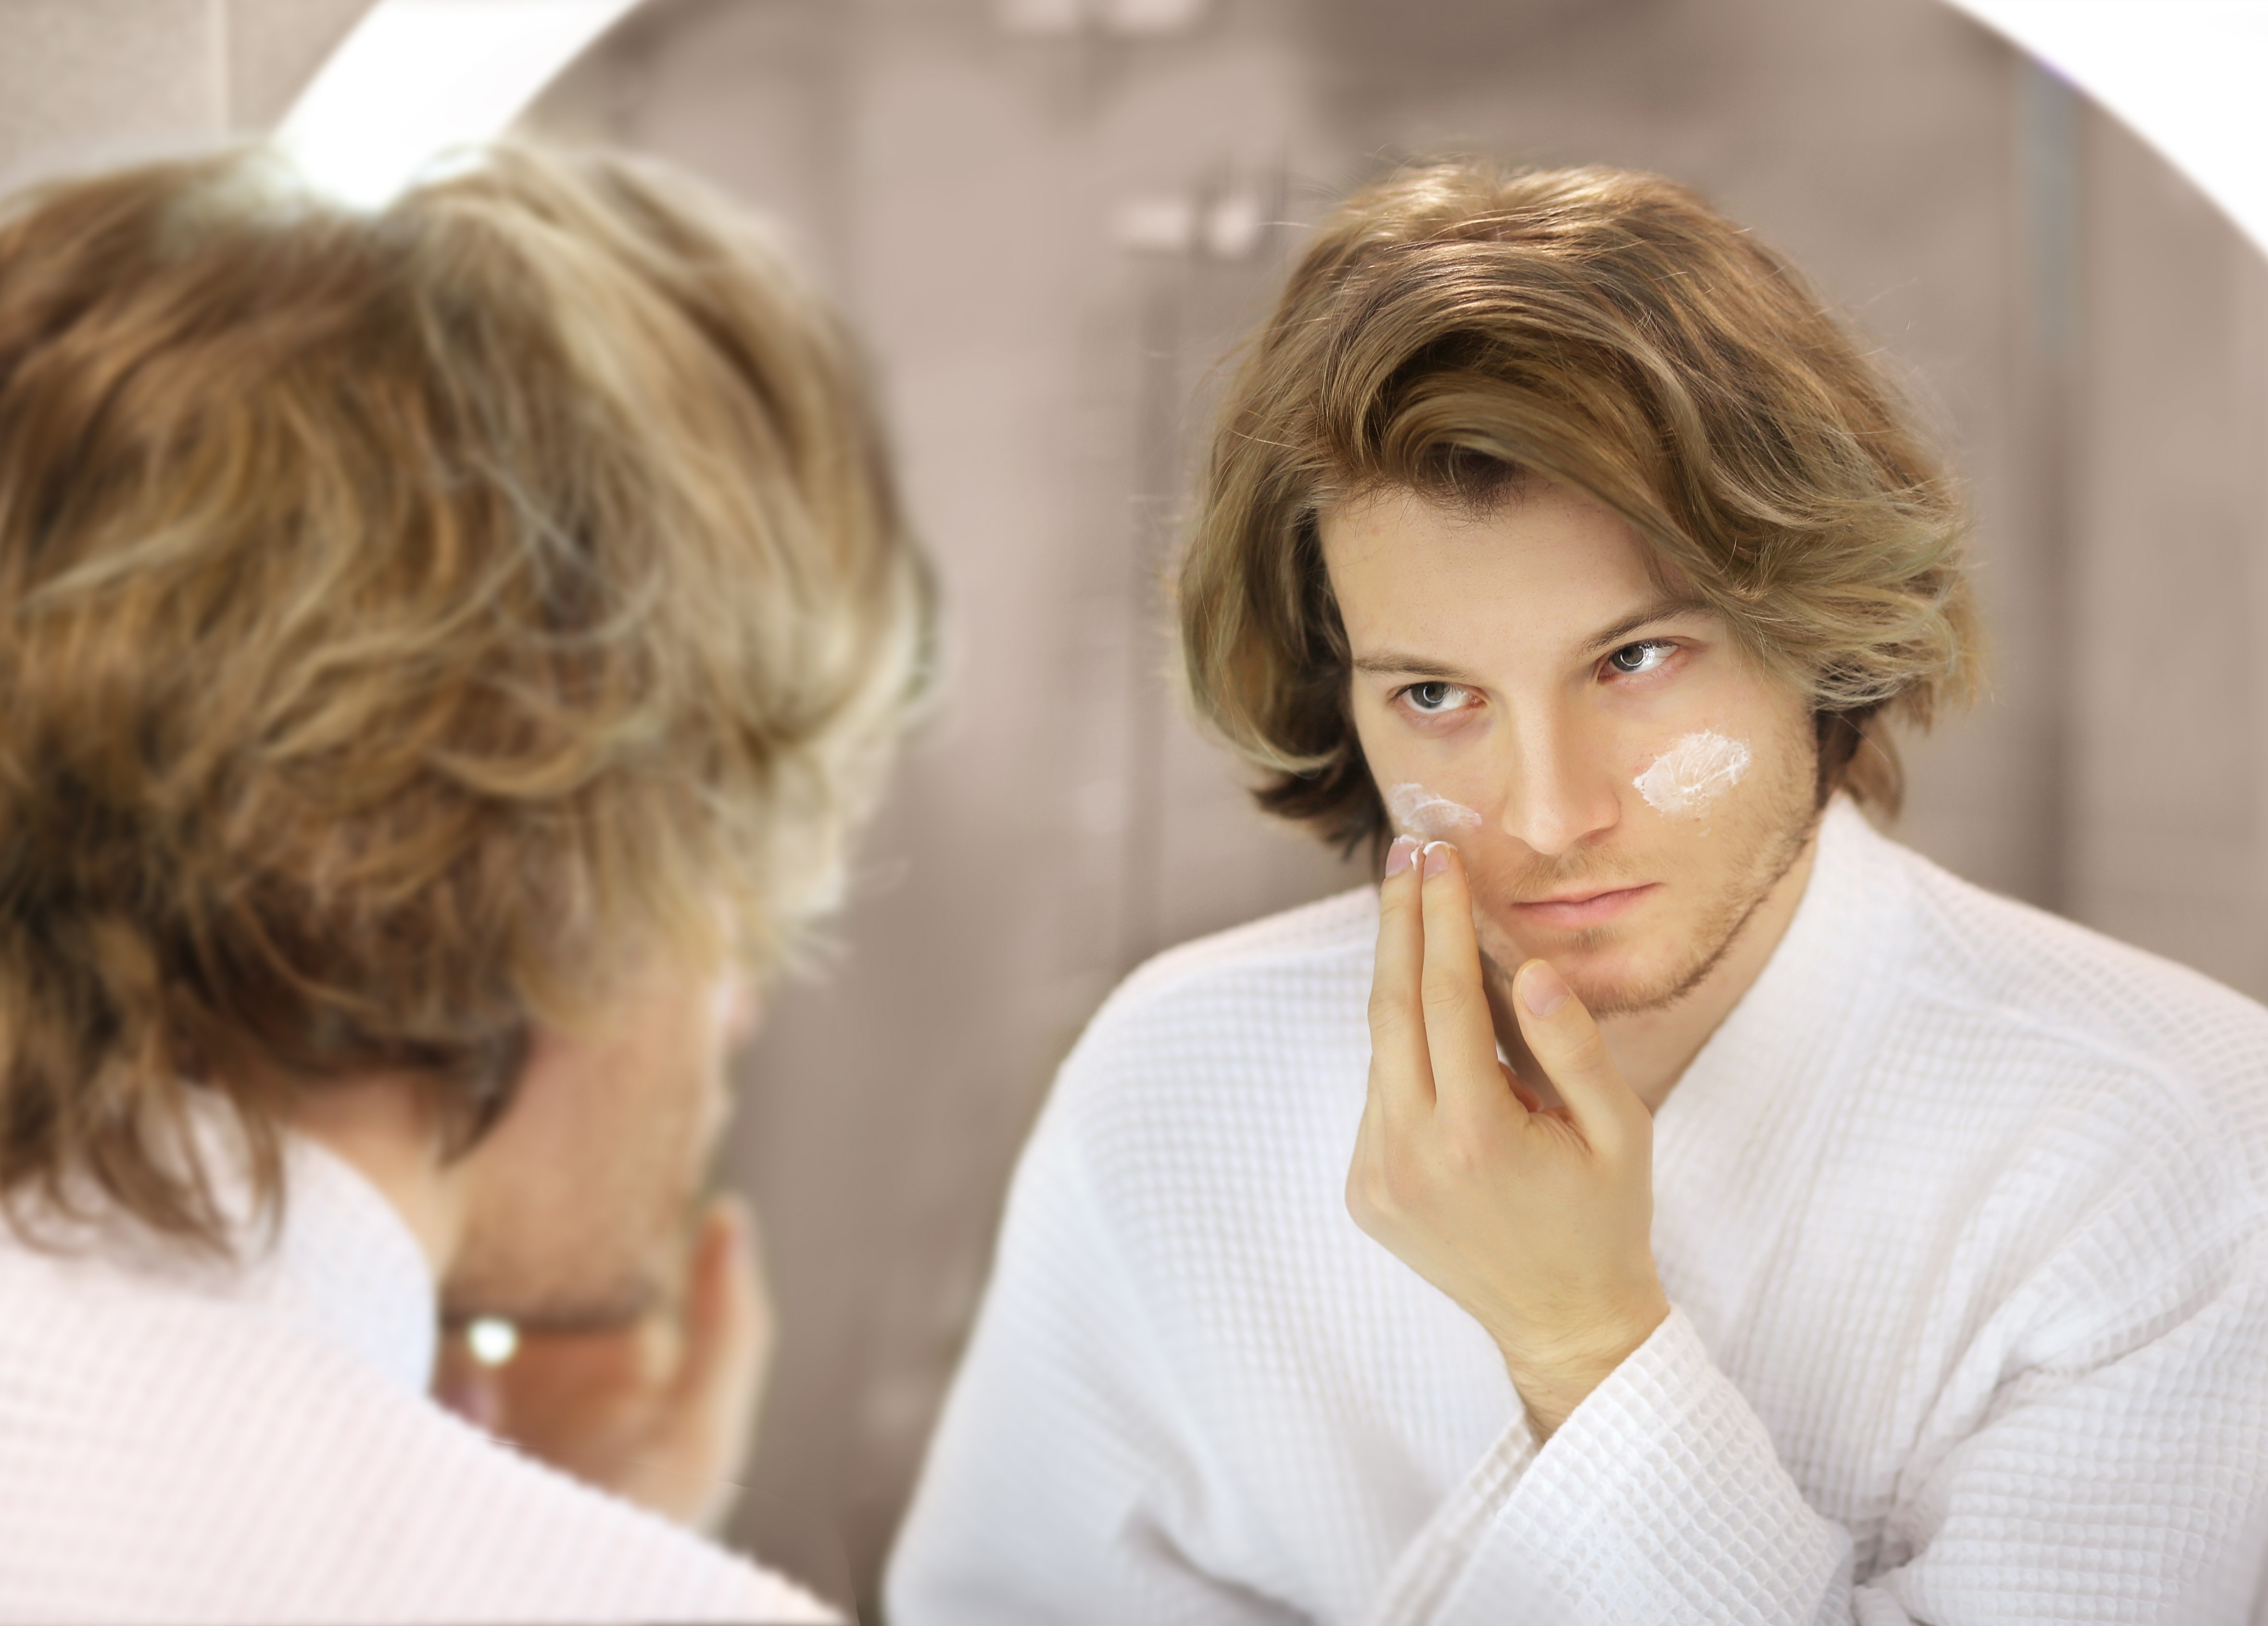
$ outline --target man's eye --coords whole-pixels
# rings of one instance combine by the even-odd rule
[[[1675,649],[1673,644],[1657,641],[1646,641],[1625,645],[1611,653],[1607,658],[1607,664],[1615,672],[1626,675],[1638,674],[1658,668]]]
[[[1412,708],[1423,713],[1439,714],[1454,709],[1462,702],[1467,692],[1461,687],[1443,681],[1430,681],[1410,686],[1403,692]]]

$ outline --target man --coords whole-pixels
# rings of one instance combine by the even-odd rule
[[[696,1199],[725,1108],[725,1048],[751,1020],[746,982],[779,965],[831,896],[843,854],[923,670],[927,580],[899,519],[864,377],[837,320],[754,227],[689,183],[621,161],[504,149],[369,214],[330,205],[259,152],[150,166],[37,189],[0,209],[0,1617],[29,1620],[816,1620],[834,1617],[804,1591],[684,1529],[721,1512],[752,1416],[763,1332],[745,1220]],[[438,1314],[516,1322],[534,1384],[460,1371],[464,1402],[600,1483],[595,1490],[501,1446],[431,1401]]]
[[[2268,1549],[2268,1289],[2262,1269],[2268,1012],[2196,975],[1964,884],[1877,835],[1857,807],[1896,808],[1886,718],[1922,720],[1967,684],[1976,641],[1954,500],[1867,363],[1783,262],[1675,185],[1603,169],[1500,177],[1456,166],[1417,171],[1356,196],[1318,232],[1230,394],[1180,590],[1189,673],[1199,708],[1267,777],[1263,803],[1343,841],[1393,840],[1381,884],[1169,953],[1129,979],[1070,1057],[1020,1167],[987,1301],[893,1563],[895,1622],[1601,1622],[2246,1621]]]

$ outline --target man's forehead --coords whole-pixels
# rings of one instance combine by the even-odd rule
[[[1474,567],[1535,571],[1548,575],[1612,576],[1633,583],[1653,576],[1649,550],[1624,517],[1584,491],[1532,476],[1483,506],[1435,498],[1404,486],[1370,489],[1323,510],[1317,523],[1323,552],[1333,570],[1419,563],[1460,571]]]
[[[1512,639],[1532,647],[1602,653],[1653,622],[1710,613],[1704,603],[1670,581],[1626,520],[1591,498],[1547,482],[1531,482],[1526,490],[1484,512],[1436,502],[1402,489],[1367,495],[1323,515],[1320,529],[1325,560],[1359,670],[1410,670],[1413,655],[1430,669],[1459,647]]]

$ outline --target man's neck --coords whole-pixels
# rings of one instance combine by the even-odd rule
[[[439,1138],[416,1080],[396,1075],[377,1074],[327,1081],[300,1090],[290,1125],[351,1166],[374,1186],[414,1236],[437,1282],[444,1279],[456,1253],[465,1217],[461,1181],[442,1165]]]
[[[1682,997],[1664,1006],[1602,1019],[1600,1031],[1625,1080],[1652,1112],[1658,1109],[1705,1044],[1762,974],[1793,921],[1807,888],[1818,847],[1815,827],[1798,856],[1737,929],[1725,952],[1705,976]]]

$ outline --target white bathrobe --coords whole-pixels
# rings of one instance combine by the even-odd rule
[[[1829,813],[1806,897],[1764,973],[1656,1115],[1654,1250],[1673,1314],[1538,1450],[1497,1352],[1478,1325],[1351,1224],[1343,1187],[1365,1093],[1375,897],[1366,889],[1183,947],[1139,970],[1103,1008],[1066,1063],[1017,1174],[990,1291],[892,1564],[892,1626],[1300,1621],[1435,1626],[1537,1622],[2230,1622],[2250,1619],[2268,1554],[2268,1012],[2194,974],[1965,884],[1881,837],[1842,803]]]
[[[289,1146],[286,1219],[279,1244],[245,1269],[196,1265],[119,1229],[104,1248],[54,1258],[0,1231],[0,1622],[276,1622],[830,1621],[836,1618],[800,1590],[630,1505],[600,1494],[492,1442],[425,1398],[435,1348],[435,1288],[416,1241],[385,1199],[350,1166],[309,1142]],[[241,1214],[243,1185],[223,1184]]]

